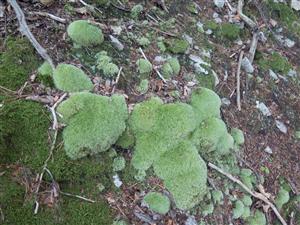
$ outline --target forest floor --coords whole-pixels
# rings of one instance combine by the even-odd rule
[[[263,186],[266,193],[276,196],[280,189],[283,179],[290,186],[292,195],[300,195],[300,52],[300,28],[291,29],[292,22],[285,17],[290,16],[294,22],[300,23],[300,12],[293,10],[289,11],[285,8],[278,9],[265,2],[252,1],[244,6],[244,13],[256,22],[258,28],[267,40],[258,42],[253,64],[254,72],[248,75],[243,69],[240,75],[240,87],[237,87],[237,72],[241,51],[248,55],[254,32],[227,4],[221,8],[217,8],[211,0],[185,1],[180,0],[164,1],[168,11],[164,10],[163,0],[140,1],[145,6],[138,19],[134,20],[130,17],[130,11],[139,1],[116,2],[107,7],[96,6],[100,10],[93,12],[79,1],[57,1],[48,7],[36,1],[19,1],[31,31],[38,41],[48,52],[55,64],[68,63],[81,67],[93,80],[95,86],[94,93],[110,96],[112,91],[126,95],[128,104],[132,106],[154,95],[161,97],[165,102],[186,101],[192,88],[203,86],[213,89],[222,99],[222,117],[228,127],[236,127],[244,131],[245,141],[238,154],[238,163],[240,167],[251,169],[256,176],[263,179]],[[163,184],[154,175],[148,178],[145,185],[124,176],[122,188],[117,190],[112,185],[101,194],[102,204],[109,204],[108,208],[103,209],[103,215],[111,214],[110,218],[124,218],[131,224],[185,224],[190,215],[194,215],[197,221],[204,221],[208,224],[244,224],[243,220],[230,218],[232,206],[229,200],[225,200],[223,205],[215,209],[214,213],[206,217],[201,216],[201,212],[185,212],[174,210],[158,219],[145,207],[141,203],[141,193],[154,187],[163,191]],[[159,45],[161,39],[170,39],[176,37],[186,38],[190,46],[186,52],[178,55],[182,66],[180,74],[164,83],[155,71],[151,74],[148,91],[144,94],[138,93],[135,63],[141,56],[140,47],[153,64],[160,65],[160,60],[169,52]],[[31,99],[35,96],[37,100],[50,105],[62,96],[62,92],[56,90],[49,84],[39,79],[37,73],[38,66],[33,66],[27,74],[26,83],[11,90],[1,83],[1,95],[8,94],[16,99]],[[104,33],[105,39],[104,44],[94,49],[76,49],[67,36],[66,30],[69,23],[79,19],[85,19],[97,23]],[[101,78],[100,74],[95,75],[91,61],[91,55],[104,48],[123,71],[117,83]],[[5,3],[5,12],[0,18],[0,55],[8,51],[7,43],[20,37],[19,26],[14,10]],[[0,181],[12,178],[25,186],[27,195],[33,187],[29,182],[24,182],[24,165],[0,161]],[[45,198],[44,207],[55,208],[56,222],[64,213],[57,213],[68,207],[61,203],[65,197],[58,196],[52,202]],[[75,187],[64,181],[58,183],[61,190],[93,198],[94,196],[79,185]],[[202,57],[209,63],[208,74],[195,74],[195,65]],[[11,212],[7,214],[0,200],[0,224],[17,224],[12,222],[6,222],[7,217],[12,216]],[[116,37],[124,46],[124,50],[119,50],[111,43],[109,35]],[[229,22],[237,25],[238,31],[232,30],[226,31],[221,25]],[[265,212],[269,224],[275,224],[276,216],[270,211]],[[49,13],[65,20],[60,22],[36,12]],[[121,152],[126,159],[130,159],[132,155],[130,150]],[[237,105],[238,88],[241,93],[241,110]],[[36,183],[35,177],[39,170],[35,170],[30,176],[31,182]],[[98,224],[96,220],[78,222],[78,224]],[[263,203],[257,200],[252,207],[263,208]],[[31,224],[54,224],[37,220]],[[293,224],[293,217],[289,214],[286,220]],[[236,9],[238,1],[228,1]],[[37,61],[36,65],[41,65],[42,61],[36,53]],[[84,210],[82,205],[75,211],[84,218],[79,211]],[[146,44],[140,40],[142,36],[147,38]],[[10,198],[20,198],[21,194],[15,194]],[[74,224],[71,219],[63,224]],[[0,185],[0,192],[7,188]],[[262,102],[267,108],[261,110]],[[45,181],[45,190],[50,189]]]

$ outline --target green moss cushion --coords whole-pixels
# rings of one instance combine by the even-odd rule
[[[127,106],[123,96],[115,95],[110,98],[108,97],[83,92],[75,94],[65,101],[58,107],[58,111],[63,117],[63,119],[67,126],[63,131],[63,135],[65,150],[68,156],[72,159],[76,159],[108,150],[112,144],[116,142],[121,134],[125,131],[126,126],[125,122],[128,116]]]
[[[55,86],[59,89],[67,92],[71,92],[90,91],[94,88],[92,83],[86,74],[80,69],[72,65],[68,64],[59,64],[56,68],[53,73],[53,77]]]
[[[78,20],[73,22],[68,26],[67,31],[68,34],[71,39],[76,43],[82,46],[88,47],[100,44],[104,41],[104,37],[102,32],[101,29],[89,23],[88,21],[84,20]]]
[[[150,192],[144,197],[144,201],[148,206],[149,208],[155,212],[162,214],[166,214],[169,211],[170,207],[170,201],[168,197],[160,193],[154,192]]]

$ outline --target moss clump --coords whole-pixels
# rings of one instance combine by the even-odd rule
[[[113,163],[113,171],[115,171],[115,172],[123,170],[125,168],[126,164],[125,158],[120,156],[121,157],[118,157],[114,158]]]
[[[88,2],[96,4],[97,6],[108,7],[110,5],[111,1],[109,0],[91,0]]]
[[[53,77],[55,86],[59,89],[67,92],[71,92],[90,91],[94,88],[92,83],[86,74],[80,69],[72,65],[68,64],[59,64],[56,68],[53,73]]]
[[[0,53],[0,85],[10,89],[15,90],[21,87],[25,82],[29,76],[30,73],[38,67],[39,61],[36,55],[34,50],[29,42],[25,39],[12,39],[10,37],[6,43],[6,49],[4,53]]]
[[[213,192],[212,190],[212,197],[215,204],[221,204],[224,196],[223,195],[222,191],[218,190],[214,190]]]
[[[110,61],[112,61],[112,58],[108,56],[106,51],[101,51],[100,53],[96,54],[97,62],[97,68],[100,70],[102,70],[104,77],[110,78],[115,76],[118,74],[119,70],[118,66]]]
[[[53,77],[53,70],[50,64],[46,61],[38,68],[38,80],[43,84],[50,87],[53,87],[54,85],[52,75]]]
[[[178,54],[182,54],[184,53],[188,50],[189,46],[189,42],[183,39],[172,38],[174,39],[165,40],[164,44],[165,43],[167,47],[167,49],[173,53]]]
[[[237,128],[233,128],[232,130],[231,128],[231,134],[234,140],[235,144],[240,145],[244,144],[245,141],[243,131]]]
[[[253,187],[253,183],[254,185],[256,181],[255,177],[250,169],[247,169],[243,168],[242,170],[241,168],[240,175],[241,180],[248,188],[252,189]]]
[[[279,210],[280,209],[281,209],[283,205],[287,203],[288,202],[290,198],[289,193],[289,191],[288,191],[283,188],[281,188],[277,195],[276,199],[275,200],[275,204]]]
[[[225,38],[232,41],[236,40],[239,36],[240,32],[240,28],[237,25],[229,23],[223,23],[219,28],[218,33],[217,31],[217,36],[221,38]]]
[[[206,20],[204,27],[206,28],[204,29],[209,29],[213,31],[216,31],[219,27],[219,26],[215,21],[211,20],[207,21]]]
[[[180,66],[179,62],[177,58],[170,58],[172,59],[168,59],[167,62],[163,65],[162,70],[162,74],[164,78],[169,79],[174,76],[177,76],[179,74],[180,70]]]
[[[261,211],[257,210],[256,211],[256,212],[247,219],[247,224],[250,225],[266,225],[266,220],[265,216]]]
[[[108,150],[112,144],[116,142],[125,129],[125,121],[128,116],[127,108],[124,97],[122,96],[115,95],[110,98],[89,93],[78,93],[73,95],[67,100],[62,103],[58,108],[58,112],[63,116],[63,120],[67,125],[63,132],[64,145],[67,155],[72,159],[77,159],[90,154],[94,154]]]
[[[143,79],[140,83],[138,87],[137,86],[137,90],[140,94],[144,94],[148,91],[149,87],[149,83],[148,79]]]
[[[0,150],[1,154],[0,163],[10,163],[19,162],[27,165],[33,169],[37,169],[42,166],[44,161],[47,157],[48,153],[48,129],[50,125],[50,121],[46,111],[43,106],[38,103],[29,101],[8,99],[6,97],[2,103],[3,105],[0,109],[0,138],[2,147]]]
[[[131,18],[136,19],[137,19],[140,14],[141,14],[143,10],[143,6],[140,4],[138,4],[134,6],[131,10]]]
[[[135,140],[134,136],[130,130],[128,126],[127,126],[125,131],[124,131],[122,135],[121,135],[116,143],[116,145],[124,149],[127,149],[134,146]]]
[[[138,68],[137,68],[139,75],[143,78],[147,78],[151,73],[153,68],[151,62],[145,59],[141,59],[137,60],[136,64]]]
[[[73,22],[68,26],[67,31],[67,32],[69,36],[75,43],[85,47],[87,47],[101,44],[104,40],[104,37],[102,32],[101,29],[89,23],[88,21],[84,20],[78,20]]]
[[[213,117],[220,118],[220,114],[221,100],[217,94],[213,91],[209,89],[205,88],[201,88],[196,90],[192,93],[190,104],[194,109],[198,123],[199,124],[203,121],[209,118]]]
[[[170,201],[168,197],[157,192],[150,192],[144,197],[144,201],[148,206],[151,210],[160,214],[165,214],[169,211],[170,207]]]
[[[150,43],[149,39],[145,37],[140,37],[142,38],[137,39],[138,44],[141,46],[146,47],[150,45]]]
[[[239,200],[235,202],[235,205],[233,209],[233,218],[236,219],[240,218],[243,215],[244,211],[244,205],[242,201]]]
[[[269,57],[260,59],[258,62],[258,64],[262,70],[266,71],[270,69],[277,73],[280,73],[287,74],[292,67],[291,65],[285,57],[281,56],[278,52],[273,52]]]

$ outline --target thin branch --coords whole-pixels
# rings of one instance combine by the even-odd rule
[[[95,203],[97,201],[90,199],[77,195],[68,193],[60,191],[60,193],[67,196],[79,198],[79,199],[84,200],[91,203]]]
[[[94,6],[89,4],[82,0],[79,0],[80,3],[86,7],[89,11],[93,12],[97,11],[102,14],[102,11],[96,7],[94,7]]]
[[[41,46],[31,32],[26,22],[25,16],[22,10],[16,0],[8,0],[8,2],[12,7],[13,8],[19,23],[19,29],[22,34],[27,37],[36,50],[42,58],[48,62],[51,66],[53,68],[55,67],[51,58],[48,54],[46,50]]]
[[[52,14],[46,12],[42,12],[36,11],[35,12],[31,12],[28,14],[38,15],[51,18],[51,19],[61,23],[66,23],[66,19],[58,17]]]
[[[240,98],[241,100],[240,87],[240,80],[241,66],[244,53],[244,51],[241,51],[239,58],[237,73],[236,77],[237,81],[237,85],[236,89],[237,95],[237,102],[238,110],[241,111],[241,102]]]
[[[58,132],[58,124],[57,120],[56,111],[55,110],[58,105],[67,95],[66,93],[62,95],[57,101],[50,109],[53,119],[53,124],[52,129],[54,130],[54,134],[52,142],[47,159],[45,160],[42,171],[39,177],[37,185],[35,192],[35,205],[34,214],[37,214],[39,208],[39,204],[37,196],[41,185],[44,174],[47,170],[47,166],[50,159],[52,158],[56,143]]]
[[[249,57],[248,57],[250,62],[253,63],[253,62],[255,55],[256,51],[259,38],[259,32],[254,32],[252,39],[252,40],[249,51]]]
[[[121,66],[120,68],[115,82],[111,93],[113,94],[115,91],[115,89],[119,81],[121,73],[123,68]]]
[[[268,200],[270,199],[267,198],[262,194],[258,192],[250,190],[246,185],[232,175],[224,171],[220,168],[213,164],[209,162],[207,166],[217,171],[225,176],[235,183],[236,183],[241,186],[244,190],[254,197],[262,201],[268,205],[273,211],[277,217],[283,225],[287,225],[287,224],[273,203]]]
[[[257,25],[257,24],[247,16],[243,13],[244,0],[239,0],[237,10],[238,14],[243,21],[249,26],[253,29],[258,26]]]

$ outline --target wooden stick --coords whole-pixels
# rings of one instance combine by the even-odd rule
[[[50,64],[52,68],[56,68],[55,67],[51,58],[48,54],[46,50],[41,46],[31,32],[26,22],[24,13],[23,12],[16,0],[8,0],[8,2],[12,7],[13,8],[19,23],[19,29],[22,34],[27,37],[40,56]]]
[[[123,68],[121,67],[119,70],[116,80],[111,93],[113,94],[115,91],[115,89],[119,81],[121,73]]]
[[[30,12],[30,14],[34,15],[38,15],[51,18],[52,19],[58,22],[62,23],[66,23],[66,19],[58,17],[52,14],[45,12],[40,12],[36,11],[34,12]]]
[[[273,211],[277,217],[283,225],[287,225],[287,224],[273,203],[268,200],[270,199],[267,198],[262,194],[258,192],[250,190],[246,185],[232,175],[224,171],[220,168],[213,164],[209,162],[207,166],[217,171],[225,176],[242,187],[244,190],[254,197],[266,203]]]
[[[243,13],[242,11],[244,4],[244,0],[239,0],[237,10],[238,14],[245,23],[253,29],[256,27],[257,27],[256,23]]]
[[[249,51],[249,57],[248,57],[250,62],[253,63],[253,62],[255,55],[256,51],[259,38],[259,32],[254,32],[253,35],[252,40]]]
[[[241,111],[241,103],[240,98],[241,100],[240,87],[240,80],[241,66],[244,53],[244,51],[241,51],[239,58],[238,66],[237,71],[236,80],[237,78],[237,89],[236,87],[237,91],[236,89],[237,93],[237,102],[238,110]]]
[[[87,201],[91,203],[95,203],[97,201],[90,199],[77,195],[68,193],[60,191],[60,193],[67,196],[79,198],[79,199]]]

